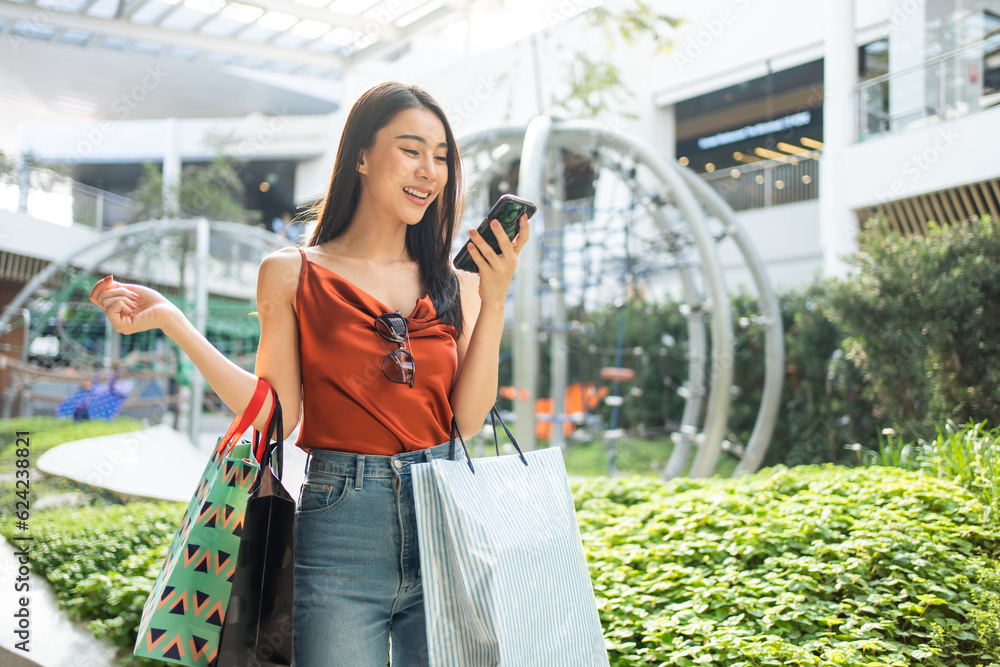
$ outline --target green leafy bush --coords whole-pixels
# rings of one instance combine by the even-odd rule
[[[32,568],[43,575],[54,587],[60,604],[72,617],[89,622],[88,627],[99,637],[105,637],[123,649],[122,665],[151,666],[166,663],[131,656],[143,607],[183,514],[184,506],[178,503],[154,503],[139,502],[117,507],[43,510],[32,515]],[[6,538],[13,534],[9,521],[0,527]]]
[[[1000,426],[991,430],[986,428],[985,422],[959,427],[950,420],[937,427],[938,437],[930,441],[920,440],[910,441],[897,437],[891,429],[887,429],[885,441],[880,440],[879,449],[865,452],[864,460],[869,465],[889,466],[922,471],[953,482],[963,487],[982,502],[986,508],[986,518],[996,522],[1000,517]]]
[[[970,619],[977,608],[972,596],[992,559],[1000,558],[1000,528],[984,520],[985,507],[968,492],[948,482],[919,473],[880,467],[847,469],[828,465],[770,469],[754,476],[728,480],[595,480],[579,484],[575,494],[579,519],[613,666],[722,664],[737,667],[764,665],[990,665],[988,651]]]
[[[989,430],[985,428],[985,422],[970,424],[963,428],[957,427],[954,422],[949,421],[938,427],[938,436],[934,441],[921,443],[926,457],[924,468],[942,478],[950,479],[965,488],[987,506],[991,520],[1000,523],[1000,427]]]
[[[1000,528],[984,520],[985,507],[962,488],[927,475],[886,467],[856,468],[804,466],[772,469],[750,477],[708,480],[596,479],[577,484],[573,494],[613,666],[710,663],[741,667],[752,665],[984,665],[998,635],[989,620],[974,624],[978,613],[990,615],[996,608],[996,598],[975,599],[975,591],[997,591],[994,562],[1000,557]],[[54,584],[62,606],[123,647],[123,665],[154,665],[130,656],[141,611],[184,509],[176,503],[132,503],[116,508],[42,511],[33,517],[33,567]]]
[[[778,419],[764,461],[764,466],[844,462],[846,443],[861,443],[863,447],[875,446],[877,432],[889,423],[877,416],[874,404],[864,391],[867,382],[862,372],[844,356],[842,349],[845,334],[822,308],[829,287],[826,283],[815,282],[810,285],[778,293],[785,343],[785,375]],[[744,443],[748,441],[756,420],[764,385],[764,329],[758,314],[760,307],[755,297],[742,293],[733,299],[734,316],[740,325],[736,329],[735,384],[740,390],[733,404],[730,423],[735,439]]]
[[[993,658],[1000,659],[1000,567],[993,567],[995,569],[984,571],[981,577],[982,589],[973,592],[973,600],[977,607],[971,614],[974,623],[979,633],[980,641]]]
[[[938,427],[938,437],[932,441],[909,442],[889,432],[877,451],[866,451],[866,462],[871,465],[889,466],[922,471],[951,481],[963,487],[985,505],[984,518],[996,525],[1000,516],[1000,428],[986,430],[984,422],[960,428],[949,421]],[[986,571],[982,579],[983,590],[973,592],[973,600],[977,607],[970,615],[973,626],[987,651],[995,658],[1000,657],[1000,573]]]
[[[866,391],[904,436],[932,436],[934,422],[950,418],[959,423],[984,420],[1000,425],[1000,291],[1000,221],[984,218],[942,227],[932,225],[927,236],[900,236],[884,221],[871,225],[859,235],[860,251],[850,260],[857,274],[831,285],[826,310],[835,323],[851,336],[845,344],[850,356],[871,381]]]

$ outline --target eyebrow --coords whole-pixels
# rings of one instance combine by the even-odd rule
[[[428,144],[427,140],[418,135],[406,134],[395,137],[398,139],[408,139],[418,141],[424,144]],[[447,143],[443,142],[438,144],[438,147],[447,149],[448,147]]]

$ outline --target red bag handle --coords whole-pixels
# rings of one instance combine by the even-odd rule
[[[281,479],[281,472],[283,457],[281,450],[283,443],[283,428],[282,415],[276,391],[271,388],[270,390],[273,400],[271,411],[263,432],[254,428],[253,441],[253,457],[262,467],[272,438],[278,443],[277,466],[274,468],[277,472],[278,479]]]
[[[235,416],[220,444],[217,453],[223,449],[228,450],[232,440],[241,436],[252,423],[263,405],[266,396],[271,389],[269,382],[263,378],[258,377],[258,381],[253,395],[250,402],[242,415]],[[270,421],[274,411],[273,403],[267,420]]]

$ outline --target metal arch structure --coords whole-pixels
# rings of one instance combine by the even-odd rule
[[[82,270],[91,273],[97,266],[120,253],[122,243],[133,237],[143,237],[144,241],[154,240],[176,233],[197,230],[200,224],[207,223],[209,231],[245,242],[249,240],[257,240],[263,250],[279,247],[273,242],[276,235],[265,230],[238,223],[210,221],[202,219],[162,219],[137,223],[104,233],[93,241],[74,250],[59,260],[53,261],[27,283],[0,315],[0,330],[4,329],[14,318],[14,311],[22,307],[31,294],[57,273],[71,266],[74,261],[106,246],[104,253],[88,259]]]
[[[662,474],[668,478],[682,475],[693,446],[698,447],[689,475],[702,478],[713,474],[727,430],[733,385],[734,333],[728,293],[717,250],[718,242],[727,237],[734,241],[752,277],[758,295],[765,342],[765,375],[763,392],[753,431],[734,474],[755,472],[761,465],[775,427],[783,384],[784,342],[778,301],[761,260],[734,213],[719,195],[690,170],[665,158],[641,140],[595,120],[558,120],[544,115],[535,118],[526,126],[497,127],[462,136],[459,143],[466,158],[478,153],[489,154],[491,161],[470,179],[468,190],[474,192],[520,158],[517,195],[540,203],[563,196],[560,170],[552,168],[560,149],[594,155],[597,168],[613,170],[637,197],[651,198],[650,217],[667,241],[682,233],[698,256],[698,266],[678,263],[681,292],[690,309],[687,319],[688,351],[688,378],[683,390],[685,405],[675,439],[674,451]],[[514,370],[516,428],[519,442],[531,449],[536,445],[534,428],[537,364],[539,243],[529,243],[520,252],[515,291]],[[566,369],[566,330],[563,321],[552,326],[553,373]],[[548,232],[561,224],[560,206],[541,206],[532,221],[532,229]],[[562,414],[562,394],[553,391],[554,414]],[[722,234],[713,234],[709,223],[722,225]],[[557,291],[557,314],[565,311],[559,305],[563,290]],[[546,193],[546,176],[557,186]]]
[[[164,219],[137,223],[103,233],[92,241],[72,251],[60,259],[52,262],[27,283],[0,315],[0,331],[4,331],[19,314],[32,294],[60,271],[64,271],[77,261],[84,273],[91,273],[101,264],[129,250],[132,242],[136,240],[146,243],[174,234],[193,231],[196,235],[196,260],[194,325],[204,335],[206,328],[208,297],[207,271],[210,235],[214,233],[256,247],[264,252],[281,247],[275,241],[281,237],[263,229],[232,222],[210,221],[204,218],[192,219]],[[194,406],[201,406],[205,387],[195,366],[191,382],[192,394],[189,434],[192,442],[197,442],[197,435],[200,430],[200,411]],[[109,324],[108,333],[114,333]]]

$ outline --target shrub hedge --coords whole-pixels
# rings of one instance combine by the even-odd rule
[[[826,312],[849,336],[844,346],[871,380],[867,390],[902,435],[933,437],[933,423],[949,418],[959,423],[985,420],[996,426],[1000,422],[1000,222],[985,217],[942,227],[931,225],[927,236],[900,236],[884,221],[870,226],[859,235],[860,250],[851,260],[857,275],[834,284],[828,294]]]
[[[770,469],[750,477],[727,480],[594,480],[581,484],[574,495],[613,666],[725,664],[734,667],[765,665],[994,665],[971,620],[980,578],[1000,556],[1000,527],[984,521],[984,505],[958,486],[920,473],[880,467],[850,469],[828,465]]]
[[[1000,526],[984,522],[984,506],[959,486],[920,473],[882,467],[805,466],[767,470],[749,478],[704,480],[596,479],[575,484],[574,499],[613,665],[693,665],[711,663],[742,667],[753,665],[989,665],[989,643],[998,635],[980,636],[971,617],[996,609],[996,597],[974,599],[977,590],[992,591],[986,578],[1000,558]],[[130,503],[124,507],[45,510],[33,515],[34,552],[32,565],[54,584],[62,604],[74,615],[91,621],[90,628],[123,646],[124,665],[158,664],[129,656],[142,608],[184,509],[180,504]]]
[[[88,622],[88,629],[123,648],[121,665],[144,666],[163,665],[167,663],[130,656],[143,608],[186,507],[179,503],[136,502],[114,507],[53,508],[33,513],[31,520],[33,538],[31,567],[52,584],[61,606],[73,617]],[[0,524],[0,531],[8,538],[14,533],[11,521]]]

